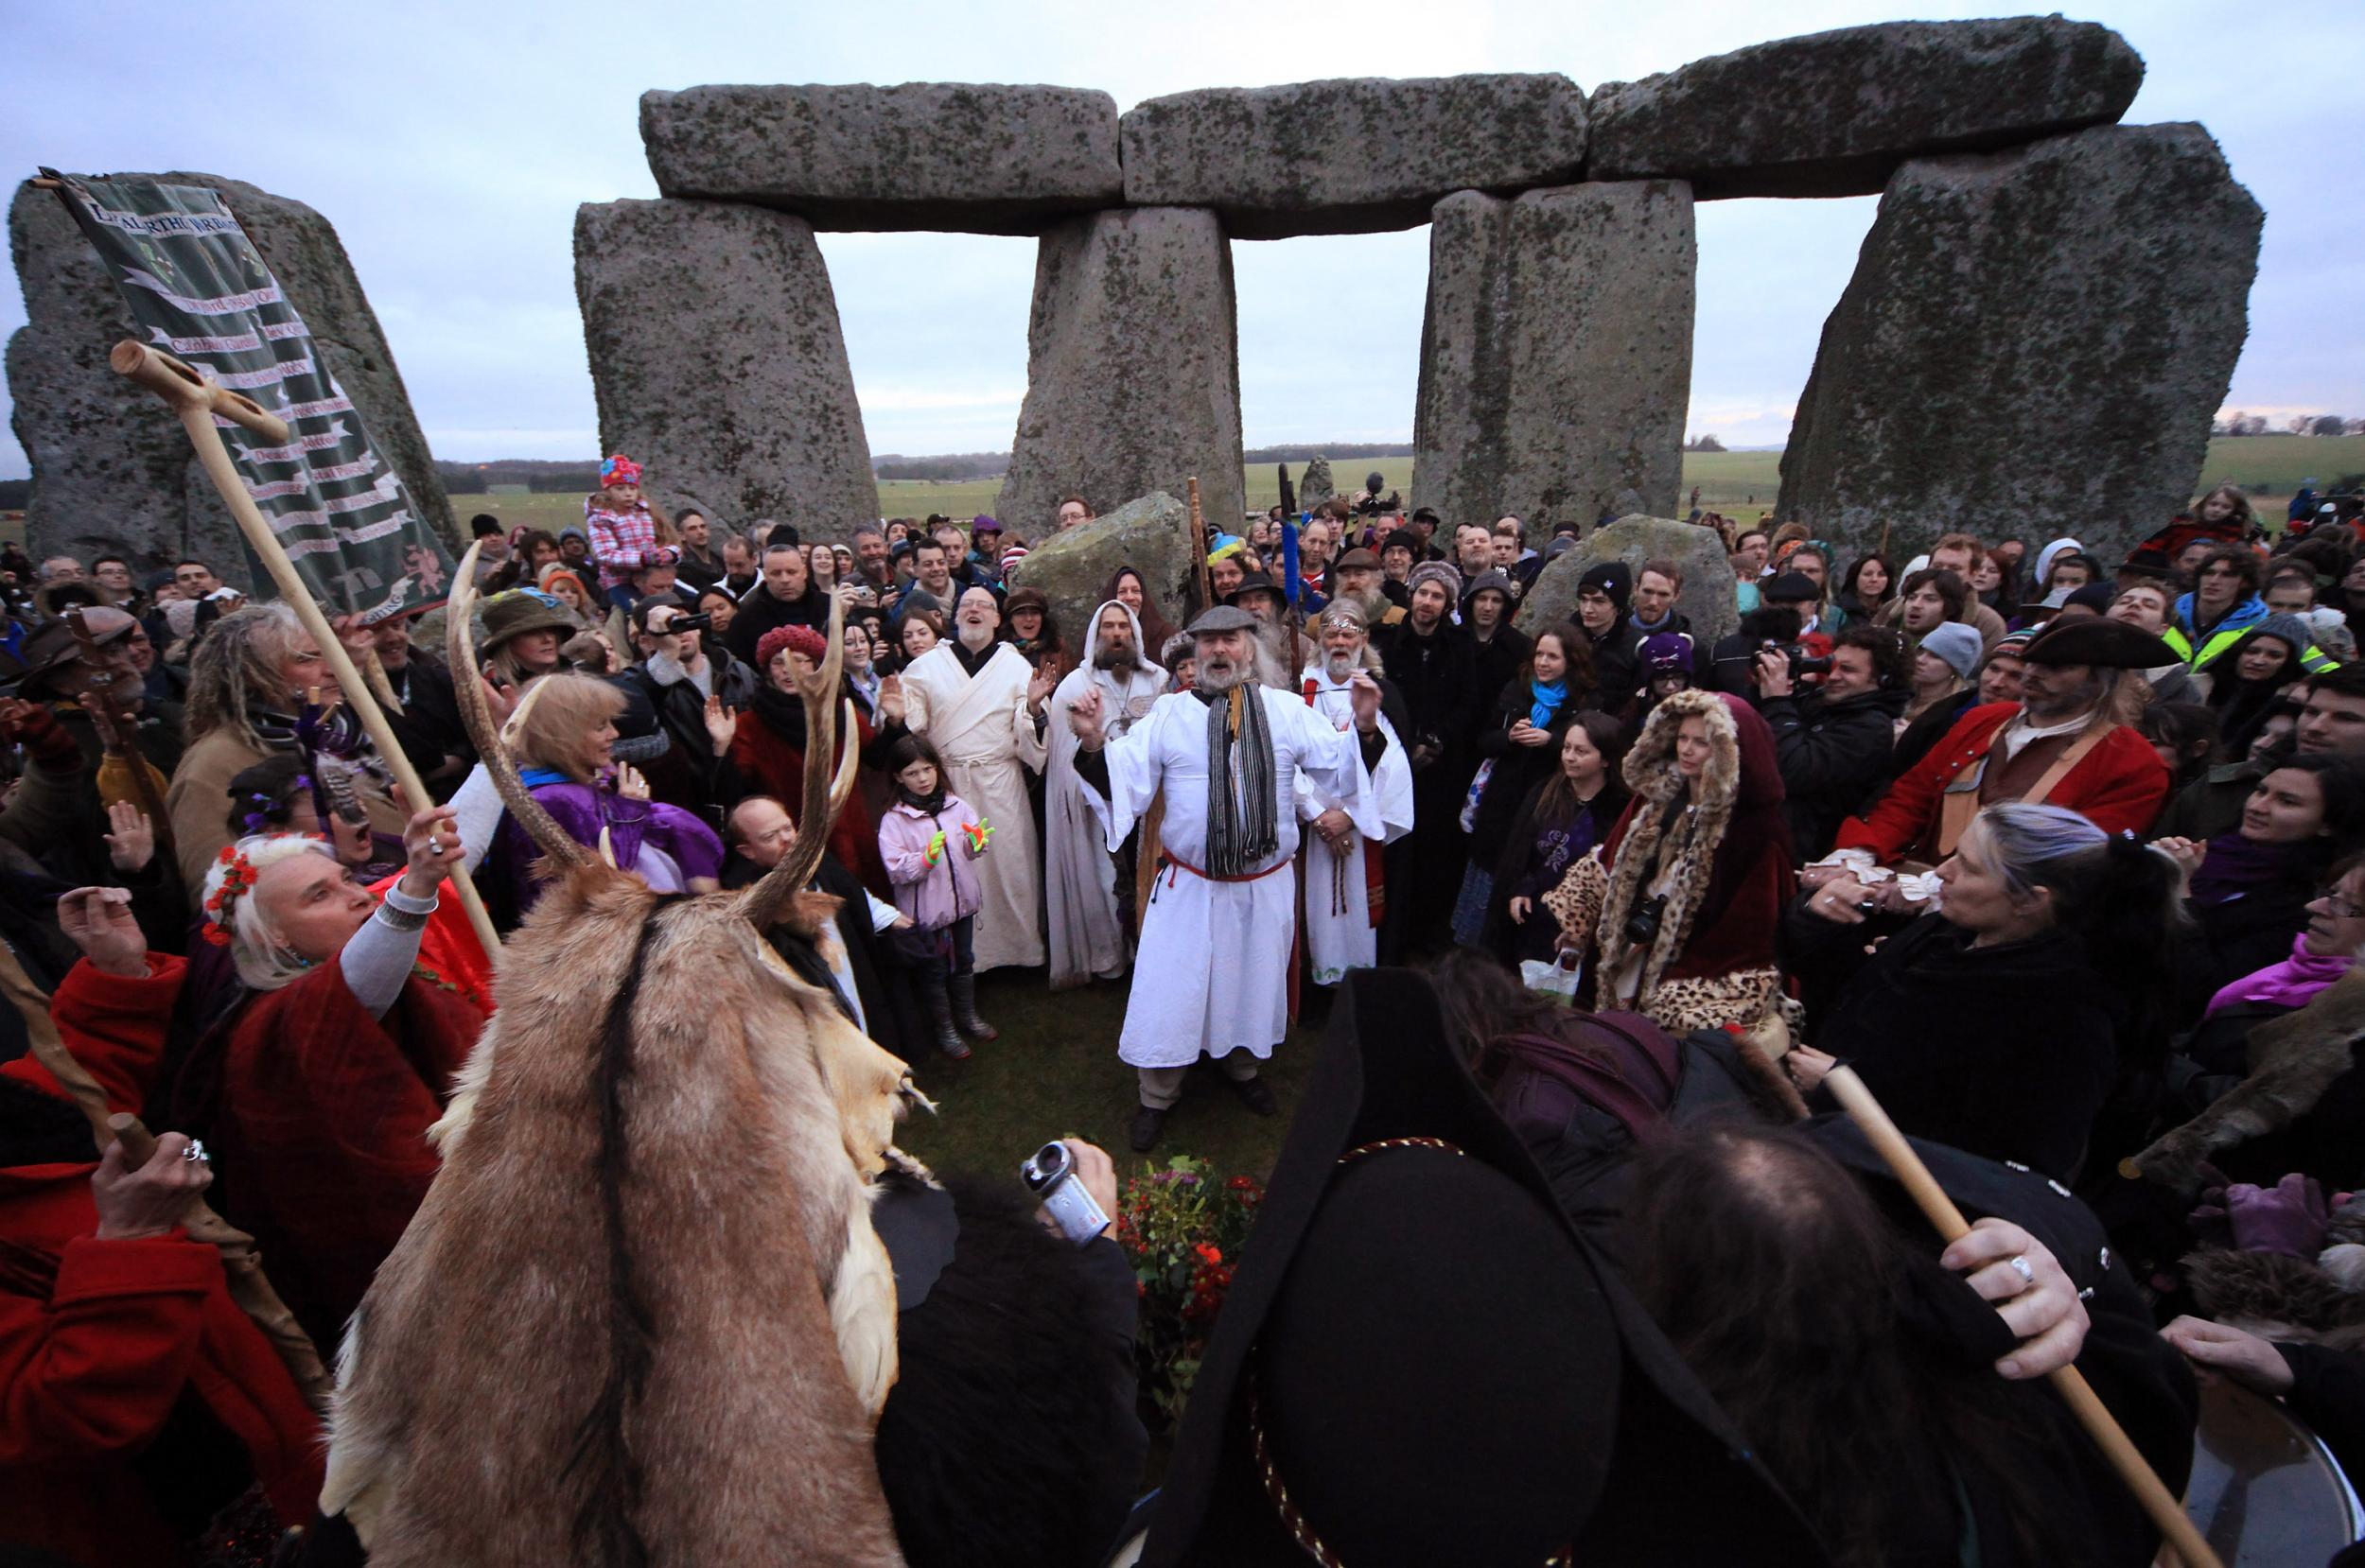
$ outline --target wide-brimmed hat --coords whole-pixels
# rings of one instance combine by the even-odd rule
[[[1380,1568],[1419,1563],[1540,1563],[1573,1546],[1577,1561],[1808,1563],[1825,1560],[1806,1525],[1593,1245],[1572,1224],[1526,1148],[1453,1054],[1430,983],[1409,970],[1350,972],[1193,1386],[1141,1561],[1144,1567],[1295,1568],[1310,1559]],[[1715,1507],[1675,1506],[1693,1488]]]
[[[1259,592],[1270,593],[1286,603],[1287,597],[1283,590],[1265,570],[1261,569],[1245,573],[1239,585],[1226,597],[1225,603],[1235,605],[1248,595]]]
[[[518,588],[501,592],[485,601],[481,614],[485,634],[478,648],[482,653],[489,656],[508,641],[530,632],[548,630],[569,634],[581,629],[557,600],[536,589]]]
[[[22,680],[38,688],[43,676],[76,661],[81,649],[71,623],[61,618],[42,623],[26,636],[22,646]],[[140,624],[130,613],[108,606],[86,606],[82,613],[94,642],[103,646],[129,635]],[[110,626],[102,622],[118,615],[124,618]]]
[[[2178,652],[2160,637],[2121,621],[2102,617],[2089,617],[2054,623],[2028,643],[2023,656],[2026,664],[2073,665],[2124,669],[2153,669],[2181,661]]]

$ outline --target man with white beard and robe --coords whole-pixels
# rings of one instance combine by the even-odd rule
[[[1125,911],[1134,896],[1130,878],[1119,878],[1118,859],[1104,846],[1101,821],[1090,799],[1097,793],[1078,777],[1075,767],[1078,742],[1072,728],[1063,724],[1049,733],[1045,800],[1045,887],[1051,989],[1058,990],[1122,976],[1130,954]],[[1100,691],[1108,739],[1118,739],[1147,713],[1165,688],[1166,671],[1145,659],[1138,618],[1127,604],[1112,599],[1095,612],[1089,660],[1066,675],[1052,696],[1053,711],[1067,712],[1088,688]]]
[[[973,862],[983,896],[974,929],[974,969],[980,972],[999,967],[1042,965],[1046,957],[1039,931],[1042,866],[1024,769],[1042,770],[1047,758],[1041,726],[1053,671],[1036,671],[1017,649],[994,637],[1000,624],[999,601],[989,588],[973,587],[960,593],[955,611],[955,635],[919,657],[902,674],[908,729],[929,740],[944,763],[945,784],[995,830],[993,852]],[[956,1016],[973,1016],[973,978],[955,977],[972,989],[969,998],[954,995]]]
[[[1217,1058],[1250,1111],[1270,1116],[1278,1106],[1257,1068],[1285,1035],[1295,911],[1296,788],[1302,772],[1357,814],[1390,742],[1380,724],[1380,690],[1367,674],[1350,679],[1352,723],[1341,729],[1291,694],[1254,682],[1253,616],[1219,605],[1192,623],[1197,683],[1193,691],[1164,696],[1123,738],[1108,742],[1102,692],[1088,687],[1067,713],[1079,745],[1077,764],[1113,850],[1165,788],[1160,864],[1144,925],[1118,1054],[1136,1069],[1140,1105],[1129,1127],[1130,1142],[1140,1153],[1154,1146],[1192,1064],[1203,1054]]]
[[[1335,986],[1349,968],[1375,965],[1378,901],[1372,895],[1381,882],[1382,849],[1410,830],[1414,819],[1410,760],[1388,712],[1384,690],[1380,728],[1387,742],[1357,802],[1345,800],[1322,786],[1310,773],[1299,773],[1296,808],[1306,828],[1303,856],[1304,914],[1308,977],[1317,985]],[[1376,678],[1379,659],[1370,648],[1362,605],[1344,597],[1318,617],[1315,626],[1323,661],[1303,671],[1301,690],[1311,708],[1337,726],[1352,721],[1358,676]]]

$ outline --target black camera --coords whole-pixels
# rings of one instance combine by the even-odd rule
[[[1834,664],[1831,657],[1814,655],[1800,644],[1784,644],[1767,638],[1760,643],[1761,653],[1779,653],[1787,658],[1791,681],[1795,683],[1807,676],[1820,676],[1829,672]]]
[[[1668,895],[1660,894],[1649,898],[1630,911],[1623,926],[1623,932],[1627,941],[1636,948],[1647,949],[1654,945],[1660,932]]]
[[[670,619],[665,628],[666,633],[674,635],[707,632],[712,628],[713,618],[710,612],[686,615],[677,615]]]

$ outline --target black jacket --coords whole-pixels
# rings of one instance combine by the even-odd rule
[[[1786,792],[1784,808],[1791,826],[1794,848],[1802,861],[1813,861],[1829,849],[1840,823],[1858,810],[1886,772],[1896,717],[1903,706],[1903,692],[1878,689],[1828,703],[1813,690],[1794,696],[1761,698],[1756,705],[1774,735],[1777,758]]]
[[[1643,684],[1638,653],[1641,636],[1623,614],[1607,634],[1595,635],[1585,628],[1588,638],[1598,696],[1596,705],[1605,711],[1615,713],[1624,711]]]
[[[835,918],[857,990],[857,999],[843,999],[836,977],[815,944],[780,923],[765,933],[768,942],[798,976],[842,1002],[858,1000],[871,1039],[891,1053],[910,1060],[931,1045],[908,969],[886,934],[874,932],[864,888],[833,854],[825,852],[815,879],[815,888],[840,898],[841,908]],[[743,888],[761,879],[762,870],[735,852],[726,863],[721,880],[727,888]]]
[[[830,617],[830,598],[808,583],[805,594],[794,601],[780,601],[761,580],[740,603],[725,640],[728,653],[751,668],[756,662],[757,645],[765,634],[780,626],[801,625],[826,631]]]
[[[1533,649],[1532,639],[1506,621],[1492,638],[1481,640],[1468,633],[1472,655],[1472,687],[1469,694],[1474,709],[1482,716],[1490,711],[1507,685],[1519,675]]]
[[[1806,912],[1802,901],[1788,912],[1780,931],[1782,967],[1821,993],[1808,1007],[1811,1044],[1852,1065],[1904,1132],[1995,1159],[2017,1161],[2066,1182],[2076,1172],[2117,1071],[2119,1016],[2109,986],[2088,963],[2079,938],[2058,928],[2027,940],[1974,950],[1970,932],[1934,915],[1913,918],[1866,958],[1867,926],[1839,924]]]
[[[1469,750],[1478,716],[1470,700],[1475,662],[1469,638],[1461,629],[1442,620],[1430,636],[1420,636],[1410,619],[1375,630],[1374,638],[1380,646],[1386,672],[1402,694],[1411,729],[1399,737],[1409,751],[1426,743],[1438,749],[1438,758],[1416,772],[1416,782],[1457,775],[1465,782],[1475,764]]]
[[[647,775],[653,797],[699,814],[712,826],[719,826],[718,812],[736,803],[742,792],[741,777],[727,753],[717,757],[705,723],[706,698],[690,680],[662,683],[645,662],[632,666],[612,679],[614,685],[637,691],[650,703],[671,744],[662,756],[653,759],[641,770]],[[710,653],[713,690],[727,708],[737,712],[750,705],[757,683],[752,668],[727,653]]]
[[[1572,688],[1552,713],[1548,728],[1551,738],[1549,746],[1532,747],[1514,744],[1508,735],[1515,723],[1530,718],[1533,706],[1531,681],[1515,676],[1497,693],[1489,721],[1476,739],[1476,752],[1481,761],[1492,758],[1494,766],[1475,813],[1468,847],[1473,864],[1491,869],[1501,858],[1513,822],[1534,787],[1559,766],[1561,741],[1574,715],[1594,704],[1591,691]]]

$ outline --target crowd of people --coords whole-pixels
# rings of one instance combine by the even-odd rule
[[[2075,1359],[2136,1412],[2137,1440],[2164,1472],[2190,1461],[2192,1366],[2289,1401],[2348,1458],[2365,1458],[2365,1367],[2345,1350],[2365,1305],[2327,1249],[2365,1239],[2339,1201],[2365,1172],[2365,1086],[2339,1038],[2298,1089],[2277,1065],[2339,1021],[2365,922],[2365,533],[2339,515],[2269,534],[2227,485],[2116,562],[2078,542],[1947,532],[1909,560],[1819,541],[1806,522],[1691,515],[1732,568],[1702,585],[1673,559],[1591,559],[1552,576],[1568,618],[1521,611],[1585,531],[1408,513],[1377,476],[1291,529],[1276,509],[1208,540],[1205,601],[1165,604],[1122,559],[1081,625],[1026,582],[1026,541],[995,518],[861,521],[832,539],[659,508],[622,455],[560,533],[476,517],[474,669],[450,663],[442,609],[332,623],[431,798],[404,799],[303,618],[224,585],[218,564],[4,560],[0,939],[46,1015],[1,1016],[0,1358],[12,1390],[0,1445],[0,1537],[78,1562],[256,1561],[320,1490],[311,1420],[174,1215],[207,1181],[312,1343],[333,1348],[438,1176],[437,1125],[498,998],[494,962],[442,886],[464,867],[505,935],[556,885],[544,824],[667,896],[749,886],[797,845],[812,750],[852,775],[810,886],[835,900],[825,930],[766,932],[786,967],[887,1053],[959,1060],[995,1045],[977,978],[997,968],[1054,989],[1125,983],[1130,1146],[1156,1149],[1199,1062],[1255,1116],[1281,1108],[1261,1070],[1296,1021],[1336,1011],[1333,1049],[1468,1083],[1480,1107],[1339,1106],[1324,1131],[1513,1151],[1431,1188],[1414,1225],[1463,1237],[1478,1212],[1557,1266],[1619,1269],[1656,1329],[1616,1323],[1629,1358],[1661,1353],[1753,1448],[1753,1480],[1836,1562],[2146,1560],[2147,1530],[2095,1468],[2033,1457],[2075,1443],[2013,1385]],[[1820,1116],[1848,1066],[1985,1219],[1936,1266],[1871,1162]],[[1225,1469],[1263,1429],[1215,1400],[1181,1434],[1162,1560],[1259,1561]],[[113,1104],[174,1131],[142,1165],[94,1150],[87,1119],[27,1050],[45,1026],[88,1059]],[[1393,1503],[1303,1455],[1298,1473],[1338,1540],[1384,1541]],[[1130,1452],[1126,1333],[1093,1330],[1100,1461]],[[1894,1298],[1837,1323],[1799,1271],[1854,1249]],[[1862,1356],[1867,1387],[1845,1395],[1764,1368],[1789,1337],[1801,1357]],[[1138,1474],[1112,1475],[1070,1559],[1098,1562]],[[907,1552],[952,1491],[887,1481]],[[469,717],[481,703],[537,813],[506,798]],[[1254,1309],[1287,1344],[1291,1293],[1328,1301],[1318,1269]],[[812,683],[832,668],[847,721],[815,739]],[[1378,1177],[1305,1195],[1347,1227]],[[1494,1319],[1451,1293],[1444,1240],[1420,1300]],[[1277,1422],[1317,1391],[1270,1362]],[[1856,1496],[1850,1457],[1896,1467],[1897,1488]],[[1078,1140],[1079,1167],[1115,1211],[1108,1159]],[[1549,1518],[1534,1556],[1585,1534],[1584,1519]],[[1073,1281],[1076,1300],[1124,1291],[1113,1266]],[[905,1431],[914,1475],[952,1462]],[[1296,1548],[1318,1527],[1274,1493]],[[1094,521],[1071,496],[1045,532]]]

